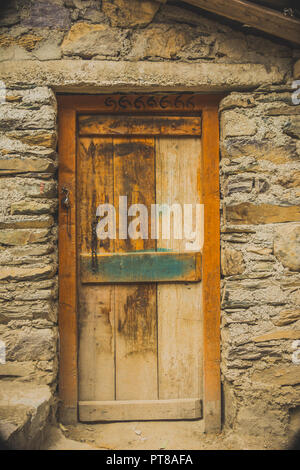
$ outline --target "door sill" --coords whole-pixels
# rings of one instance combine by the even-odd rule
[[[110,401],[79,401],[79,420],[85,422],[108,421],[137,421],[150,420],[190,420],[202,418],[202,400],[194,398],[186,399],[150,400]]]

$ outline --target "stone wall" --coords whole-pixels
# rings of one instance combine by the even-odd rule
[[[220,171],[222,228],[222,369],[224,425],[239,432],[277,439],[286,431],[296,426],[300,408],[300,366],[292,362],[292,342],[300,337],[300,258],[299,248],[300,228],[299,187],[300,177],[299,154],[300,150],[299,109],[291,100],[293,78],[299,78],[299,51],[249,31],[241,31],[198,15],[186,8],[148,0],[35,0],[7,1],[0,20],[0,78],[6,86],[6,98],[0,113],[0,337],[7,345],[7,363],[0,366],[0,380],[30,381],[49,385],[55,394],[57,383],[57,213],[56,92],[152,91],[159,90],[171,91],[188,90],[227,92],[220,105],[221,149]]]
[[[5,377],[13,377],[55,385],[57,369],[57,333],[56,329],[57,317],[57,278],[56,216],[57,206],[57,185],[55,175],[57,164],[56,143],[56,101],[54,93],[49,88],[37,88],[30,89],[7,89],[6,102],[1,105],[0,122],[1,129],[0,140],[0,205],[1,209],[0,228],[0,300],[1,304],[0,321],[0,336],[6,345],[6,364],[0,365],[0,376]]]
[[[300,365],[292,363],[293,341],[300,338],[300,213],[299,198],[300,168],[299,164],[300,134],[299,107],[292,105],[290,91],[282,87],[250,93],[232,93],[223,100],[220,107],[221,125],[222,269],[222,369],[224,380],[224,390],[226,422],[237,426],[254,435],[280,435],[299,412],[300,398]],[[298,414],[298,428],[300,423]]]
[[[136,0],[65,0],[38,0],[34,2],[27,0],[8,0],[6,8],[2,6],[2,19],[0,19],[0,61],[21,60],[37,60],[41,61],[56,60],[67,58],[71,59],[129,61],[177,61],[189,63],[198,62],[218,63],[259,64],[270,67],[275,67],[287,77],[290,73],[290,67],[293,53],[290,48],[254,35],[233,30],[226,25],[209,20],[188,10],[170,5],[163,5],[164,1]]]

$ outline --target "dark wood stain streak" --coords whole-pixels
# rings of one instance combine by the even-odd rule
[[[156,286],[150,285],[137,285],[137,286],[133,294],[128,296],[121,315],[118,319],[117,328],[120,334],[126,337],[126,340],[130,342],[130,352],[152,351],[156,346],[156,309],[155,294]]]
[[[88,157],[91,158],[92,166],[92,171],[94,175],[95,173],[95,152],[96,148],[94,143],[92,139],[91,141],[88,150]]]
[[[103,326],[107,328],[109,332],[110,333],[106,335],[109,340],[109,349],[113,354],[114,352],[114,338],[113,325],[112,325],[110,320],[111,314],[111,307],[107,308],[104,303],[100,301],[99,304],[99,312],[96,312],[95,317],[96,320],[101,318]],[[100,345],[100,350],[101,348],[101,343]]]
[[[143,158],[148,158],[152,156],[153,152],[153,147],[154,146],[150,145],[145,144],[147,143],[135,141],[137,142],[132,142],[128,141],[130,142],[114,143],[115,152],[118,156],[122,157],[131,155],[136,156],[143,156]]]
[[[79,222],[79,228],[82,252],[86,252],[91,253],[93,232],[92,227],[97,221],[96,214],[96,210],[99,204],[108,203],[113,203],[113,150],[112,139],[89,138],[81,138],[79,142],[79,159],[78,163],[80,176],[79,175],[78,194],[80,219]],[[97,249],[109,252],[113,247],[113,240],[105,239],[103,243],[97,240]]]
[[[115,177],[117,184],[117,191],[115,192],[116,206],[118,203],[118,196],[127,196],[128,207],[133,204],[143,204],[147,207],[149,217],[148,224],[150,228],[151,204],[155,202],[154,171],[154,139],[141,139],[134,138],[121,141],[118,139],[114,139],[115,171]],[[148,249],[155,248],[155,241],[150,238],[143,240],[134,240],[128,238],[125,240],[116,240],[117,251],[134,251],[137,249]]]
[[[131,284],[129,285],[116,286],[116,370],[117,398],[136,394],[137,387],[142,390],[141,397],[157,397],[156,383],[157,377],[156,306],[156,284]],[[128,137],[126,138],[114,138],[114,172],[115,190],[114,194],[117,206],[118,195],[128,196],[128,206],[135,203],[144,203],[149,208],[151,203],[155,202],[155,169],[154,138],[138,138]],[[155,249],[155,241],[151,239],[145,240],[134,240],[129,239],[125,240],[116,239],[115,252],[119,253],[130,252],[145,249]],[[136,382],[134,386],[127,384],[125,370],[130,370],[136,366]],[[153,381],[149,387],[145,387],[149,380],[151,376]],[[147,361],[143,363],[145,355],[147,355]],[[145,382],[145,373],[147,377]],[[132,389],[129,393],[130,386]]]
[[[85,145],[85,142],[80,141],[79,150],[80,148],[79,157],[79,178],[84,178],[84,167],[90,163],[88,163],[89,157],[89,149],[90,145],[88,146]],[[79,232],[80,236],[81,243],[81,247],[88,246],[88,242],[89,236],[88,228],[86,225],[85,220],[82,220],[82,210],[80,202],[78,205],[80,216]],[[87,185],[81,184],[79,183],[78,187],[79,197],[79,201],[85,201],[85,205],[89,203],[89,198]]]
[[[140,116],[134,117],[134,116],[117,118],[119,117],[114,117],[108,121],[109,117],[98,115],[86,117],[80,118],[80,126],[85,132],[90,128],[96,127],[114,130],[120,129],[120,130],[124,128],[124,126],[128,126],[128,130],[138,128],[146,128],[150,126],[157,128],[164,128],[169,127],[174,130],[183,128],[193,121],[198,125],[194,126],[194,130],[199,129],[200,125],[200,118],[189,118],[173,116],[175,117],[168,117],[156,116],[151,118]]]

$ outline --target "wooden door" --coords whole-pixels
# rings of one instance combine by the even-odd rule
[[[158,95],[64,96],[59,99],[59,151],[60,155],[59,192],[69,196],[69,205],[60,204],[59,256],[60,302],[60,397],[63,405],[60,416],[64,422],[91,421],[189,419],[205,418],[205,430],[218,430],[220,425],[219,314],[219,229],[218,158],[218,124],[217,105],[219,98],[191,94],[175,95]],[[199,205],[204,205],[205,218],[198,228],[200,245],[187,249],[187,234],[179,238],[171,228],[171,238],[165,238],[160,227],[152,237],[150,215],[153,204]],[[127,209],[143,203],[148,223],[148,237],[130,238],[120,221],[119,206],[122,197],[126,197]],[[104,203],[114,206],[116,236],[102,240],[97,237],[99,222],[104,218],[97,211]],[[128,218],[127,224],[135,221],[134,211]]]
[[[202,371],[201,252],[186,250],[185,246],[188,241],[183,235],[179,238],[172,226],[172,211],[169,219],[171,227],[170,239],[162,231],[162,220],[157,237],[153,229],[152,204],[174,205],[184,211],[184,204],[191,204],[195,210],[200,201],[199,177],[201,157],[201,117],[151,116],[80,115],[78,121],[78,161],[78,255],[80,260],[79,285],[79,415],[81,420],[196,419],[201,417]],[[147,211],[147,233],[137,230],[144,238],[130,238],[130,224],[137,217],[128,216],[125,234],[119,213],[120,198],[127,198],[127,210],[134,204],[143,204]],[[111,239],[99,240],[95,233],[100,217],[96,215],[99,204],[111,204],[116,210],[116,232]]]

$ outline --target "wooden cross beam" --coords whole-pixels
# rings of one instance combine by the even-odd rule
[[[211,12],[242,23],[270,34],[289,41],[298,45],[300,44],[300,20],[283,14],[270,8],[260,6],[245,0],[184,0],[184,2]]]

